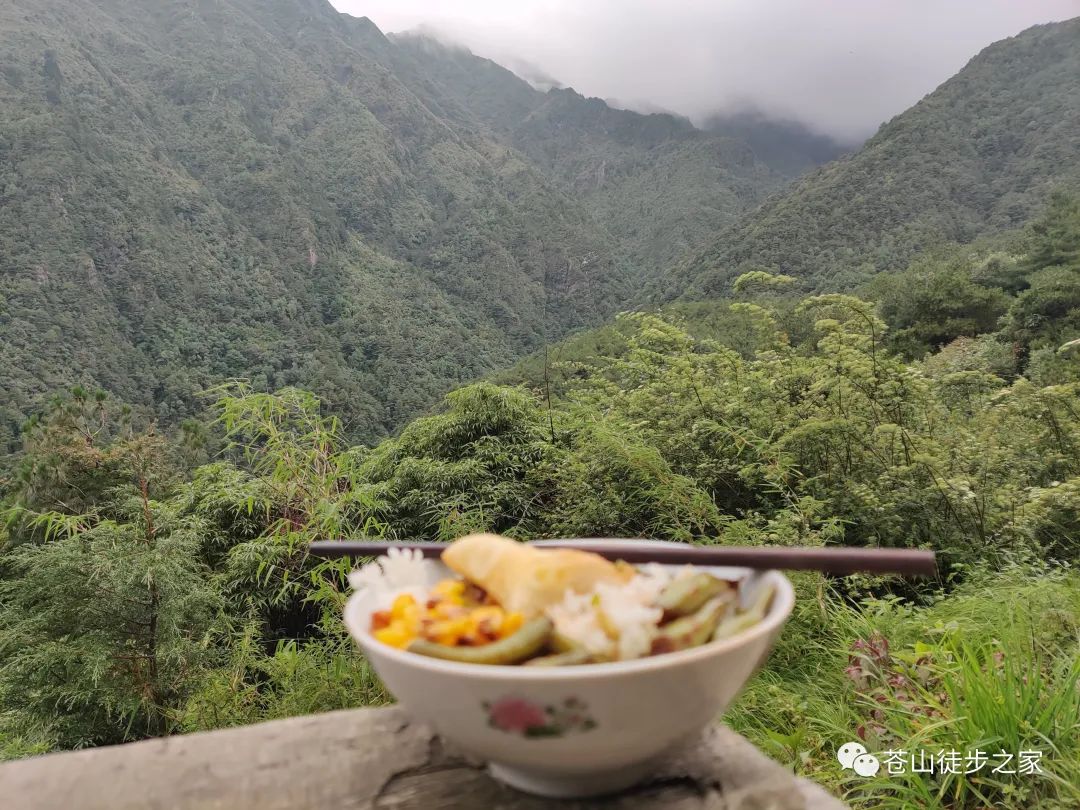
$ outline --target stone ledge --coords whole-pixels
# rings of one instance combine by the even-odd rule
[[[672,753],[649,781],[628,792],[604,800],[556,801],[527,796],[490,779],[481,767],[445,746],[424,727],[413,723],[399,707],[334,712],[212,732],[166,738],[76,752],[53,754],[0,765],[0,804],[13,810],[166,810],[373,810],[397,808],[534,810],[588,808],[660,808],[680,810],[842,810],[846,806],[812,783],[794,776],[725,726],[711,728],[697,744]]]

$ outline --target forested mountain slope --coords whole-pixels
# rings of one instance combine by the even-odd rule
[[[513,152],[436,114],[378,58],[393,46],[368,22],[339,15],[326,2],[232,0],[195,4],[172,0],[148,5],[130,0],[13,0],[0,7],[0,259],[3,279],[0,340],[4,356],[3,432],[9,437],[39,396],[76,381],[104,387],[124,401],[154,407],[166,421],[193,412],[197,390],[224,377],[245,376],[262,388],[298,383],[316,389],[342,413],[359,435],[378,435],[424,408],[449,387],[506,363],[550,334],[600,319],[625,301],[631,269],[608,234],[584,210]]]
[[[549,174],[559,179],[563,188],[586,205],[598,221],[619,238],[626,250],[654,277],[689,251],[699,251],[722,227],[729,225],[790,179],[761,162],[748,142],[702,132],[685,120],[662,114],[645,115],[614,109],[598,99],[588,99],[569,89],[553,89],[545,95],[544,102],[513,131],[512,144]]]
[[[682,291],[690,297],[723,295],[730,280],[755,265],[801,278],[807,288],[845,289],[877,272],[901,269],[917,252],[939,241],[967,242],[979,236],[1016,227],[1037,212],[1054,188],[1069,188],[1080,179],[1080,18],[1060,23],[1037,26],[982,50],[962,71],[910,109],[887,123],[859,152],[810,173],[717,237],[711,247],[656,284],[654,298],[663,299]]]
[[[853,151],[859,144],[854,142],[843,144],[828,136],[816,133],[800,122],[773,117],[753,107],[715,113],[702,124],[706,131],[751,143],[758,158],[781,173],[793,177],[836,159],[846,152]]]
[[[706,240],[784,181],[739,140],[701,133],[681,119],[619,111],[570,91],[539,92],[510,72],[466,52],[414,38],[387,39],[369,20],[339,14],[324,0],[218,0],[196,4],[169,0],[149,5],[131,0],[12,0],[0,9],[0,330],[6,395],[0,405],[0,443],[7,443],[44,395],[77,382],[105,389],[171,423],[200,409],[199,389],[235,375],[261,389],[293,384],[315,389],[358,437],[380,436],[426,408],[447,389],[500,367],[569,329],[600,321],[626,303],[643,276]]]
[[[841,153],[840,147],[827,138],[815,139],[816,150],[792,137],[788,127],[759,117],[754,126],[740,126],[732,119],[717,118],[717,132],[700,131],[684,118],[666,114],[644,114],[613,108],[599,98],[587,98],[567,87],[541,92],[511,72],[460,47],[444,44],[426,35],[406,33],[391,38],[414,58],[434,97],[440,100],[448,116],[464,122],[481,123],[493,136],[514,147],[576,199],[580,200],[606,229],[617,236],[629,255],[652,276],[687,252],[703,248],[715,234],[800,173]],[[402,76],[411,72],[399,61]]]

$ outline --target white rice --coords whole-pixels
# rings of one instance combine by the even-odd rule
[[[694,569],[689,566],[675,570],[656,564],[640,566],[634,577],[624,584],[601,583],[591,592],[582,594],[568,593],[561,602],[549,608],[546,613],[553,623],[558,634],[582,646],[591,654],[598,657],[619,660],[638,658],[649,654],[663,614],[662,610],[654,606],[662,590],[671,582],[692,574]]]
[[[390,548],[386,556],[365,565],[349,574],[350,585],[356,590],[364,594],[364,600],[369,603],[374,611],[389,609],[396,597],[402,594],[411,594],[420,606],[427,602],[430,590],[439,579],[439,568],[430,561],[424,559],[420,551],[416,549]]]

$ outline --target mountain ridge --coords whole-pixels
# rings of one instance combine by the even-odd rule
[[[586,96],[569,87],[554,87],[542,92],[497,62],[478,56],[462,45],[443,42],[428,35],[407,32],[389,36],[412,53],[437,65],[428,71],[444,97],[453,98],[462,109],[457,116],[482,120],[496,138],[517,151],[587,207],[600,225],[618,236],[631,257],[651,274],[705,244],[709,236],[791,180],[798,173],[787,170],[794,161],[781,156],[784,172],[761,160],[748,140],[703,131],[683,117],[665,113],[644,113],[614,108],[601,99]]]
[[[291,384],[314,389],[358,437],[377,438],[430,407],[447,389],[494,371],[570,330],[599,323],[626,303],[642,278],[734,218],[784,181],[735,141],[700,136],[664,120],[615,110],[559,89],[550,98],[503,68],[474,56],[430,51],[384,35],[370,20],[338,13],[324,0],[210,0],[196,5],[170,0],[149,6],[134,0],[14,0],[0,9],[0,340],[5,355],[7,399],[0,405],[0,442],[12,447],[23,419],[49,394],[73,383],[102,388],[171,424],[203,408],[198,391],[235,376],[269,389]],[[568,133],[592,160],[611,164],[604,187],[584,193],[574,170],[560,171],[540,156]],[[659,185],[650,174],[654,164],[673,174],[662,195],[649,201],[639,189]],[[640,146],[659,122],[672,136]]]
[[[5,288],[0,333],[8,363],[7,434],[12,437],[37,398],[74,381],[101,387],[170,421],[201,407],[194,392],[223,378],[245,375],[262,385],[307,384],[376,436],[424,409],[447,388],[498,367],[550,335],[600,318],[621,304],[631,271],[613,240],[575,203],[509,150],[441,120],[376,58],[390,43],[369,23],[341,17],[323,2],[258,4],[240,0],[191,7],[174,1],[147,8],[124,0],[32,3],[16,0],[2,12],[0,107],[5,113],[0,154],[6,172],[0,218]],[[595,257],[587,268],[574,259],[582,254]],[[78,37],[68,23],[78,16]]]
[[[858,151],[810,172],[717,236],[712,246],[675,268],[672,274],[652,285],[651,300],[665,300],[680,295],[690,298],[722,296],[729,281],[748,268],[761,267],[800,278],[806,288],[840,289],[857,285],[877,272],[900,269],[922,249],[940,242],[963,242],[1020,225],[1037,211],[1055,187],[1080,184],[1080,83],[1080,18],[1067,21],[1036,26],[985,48],[959,72],[911,108],[890,120]]]

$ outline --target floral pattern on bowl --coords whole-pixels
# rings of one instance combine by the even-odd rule
[[[493,702],[483,701],[482,706],[488,717],[488,725],[503,732],[528,738],[561,737],[570,733],[590,731],[598,725],[589,714],[585,703],[574,697],[567,698],[561,704],[545,705],[517,696],[506,696]]]

